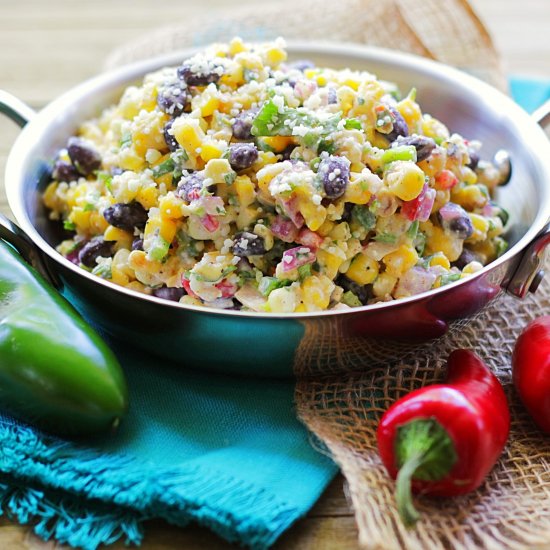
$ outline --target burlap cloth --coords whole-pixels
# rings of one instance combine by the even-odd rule
[[[521,302],[506,295],[460,330],[397,363],[368,369],[360,354],[348,362],[344,371],[297,378],[295,398],[298,415],[319,440],[320,447],[338,462],[347,481],[349,495],[356,517],[361,545],[368,548],[403,548],[420,550],[442,548],[550,548],[550,437],[545,437],[529,419],[511,385],[511,353],[519,331],[534,317],[550,310],[550,283],[543,283],[535,296],[530,296]],[[484,358],[502,381],[510,403],[512,419],[510,438],[502,457],[479,490],[464,497],[449,499],[416,499],[423,517],[414,529],[406,530],[397,515],[394,499],[394,484],[388,477],[378,457],[375,434],[379,418],[393,401],[415,388],[440,380],[444,375],[444,365],[450,350],[461,347],[473,348]],[[472,72],[503,88],[504,81],[498,56],[487,32],[465,0],[346,0],[324,2],[309,0],[298,2],[292,0],[254,6],[254,10],[232,8],[227,14],[190,19],[156,31],[114,52],[106,62],[109,67],[192,45],[229,39],[236,34],[248,39],[260,40],[282,35],[289,39],[326,39],[370,44],[403,50],[434,58]]]

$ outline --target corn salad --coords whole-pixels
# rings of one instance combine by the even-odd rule
[[[52,180],[42,196],[51,218],[60,222],[68,233],[57,249],[70,260],[99,277],[134,290],[170,300],[207,307],[285,313],[347,308],[405,297],[445,285],[477,271],[505,251],[506,212],[490,198],[500,181],[495,166],[479,158],[480,143],[450,132],[442,122],[421,111],[414,89],[402,97],[397,87],[367,72],[316,67],[309,61],[288,62],[283,39],[264,44],[248,44],[235,37],[229,44],[217,44],[181,63],[146,75],[140,85],[127,87],[118,104],[109,107],[96,119],[85,122],[53,161]]]

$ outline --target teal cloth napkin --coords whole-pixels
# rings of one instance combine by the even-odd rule
[[[129,413],[118,434],[89,441],[86,447],[54,438],[0,415],[0,501],[4,512],[21,523],[32,523],[38,536],[91,550],[122,538],[138,545],[143,535],[143,520],[161,518],[183,527],[191,521],[207,526],[229,541],[260,549],[269,547],[285,529],[310,509],[337,470],[334,464],[310,445],[308,433],[296,418],[293,406],[293,381],[249,379],[183,370],[176,365],[113,342],[113,347],[120,359],[128,378],[131,400]],[[511,89],[516,100],[531,110],[550,96],[550,81],[511,79]]]

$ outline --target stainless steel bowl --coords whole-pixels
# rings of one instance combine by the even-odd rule
[[[498,191],[497,201],[511,212],[510,249],[501,257],[473,276],[435,290],[400,300],[346,310],[281,315],[207,309],[170,302],[119,287],[78,268],[55,251],[59,229],[50,222],[39,198],[47,182],[51,160],[83,121],[98,114],[104,107],[117,101],[124,88],[158,67],[178,64],[195,50],[189,50],[130,65],[94,78],[64,94],[37,114],[7,94],[0,95],[0,109],[24,127],[10,154],[6,171],[6,189],[9,203],[19,227],[4,219],[0,237],[12,243],[40,269],[85,315],[104,330],[135,345],[177,360],[183,365],[236,373],[272,376],[290,375],[294,371],[312,371],[318,367],[335,369],[343,365],[366,365],[395,357],[415,343],[443,336],[450,328],[483,308],[505,290],[521,298],[540,283],[544,249],[550,238],[550,143],[534,117],[529,116],[509,98],[482,82],[452,68],[410,55],[354,45],[332,45],[313,43],[289,43],[289,52],[292,58],[309,58],[319,65],[367,70],[386,80],[395,82],[405,91],[415,86],[422,109],[443,121],[454,132],[483,141],[483,157],[491,157],[501,148],[509,152],[514,166],[511,183]],[[539,121],[549,122],[549,105],[537,114]]]

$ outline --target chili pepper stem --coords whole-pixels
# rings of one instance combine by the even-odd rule
[[[399,470],[396,482],[396,498],[399,514],[407,528],[411,526],[420,518],[412,500],[412,480],[435,481],[443,479],[451,470],[457,459],[453,443],[447,432],[435,418],[418,418],[404,424],[398,428],[395,444],[395,452]]]

